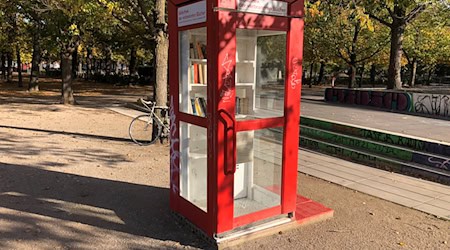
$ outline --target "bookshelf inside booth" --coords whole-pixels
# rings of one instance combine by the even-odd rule
[[[235,115],[237,121],[252,120],[284,116],[285,73],[286,53],[286,32],[280,31],[236,29],[236,55],[235,96],[236,100]],[[281,204],[281,198],[279,193],[270,191],[270,188],[281,188],[281,165],[277,159],[271,159],[269,151],[281,151],[281,143],[271,143],[280,139],[266,141],[266,138],[275,137],[283,134],[281,127],[257,130],[243,131],[236,133],[237,159],[236,171],[234,177],[234,218],[238,217]]]
[[[207,117],[207,78],[206,27],[179,31],[179,65],[180,69],[179,90],[179,111],[185,113],[196,116]],[[207,128],[202,127],[186,122],[180,122],[180,195],[202,210],[207,212],[207,141]]]
[[[284,81],[286,57],[286,32],[280,31],[236,29],[236,83],[235,87],[236,93],[236,104],[235,111],[237,120],[249,120],[274,117],[282,117],[284,110]]]
[[[180,84],[180,111],[186,113],[198,116],[206,117],[207,109],[207,70],[206,27],[193,29],[180,32],[180,65],[181,69]]]

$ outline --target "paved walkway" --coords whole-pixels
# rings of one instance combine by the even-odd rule
[[[305,150],[299,150],[299,171],[364,193],[431,214],[450,220],[450,187],[440,184],[386,171],[343,160],[318,153]]]
[[[399,204],[450,220],[450,187],[440,184],[385,171],[354,163],[318,153],[305,150],[299,148],[299,171],[346,187],[352,189]],[[353,109],[345,107],[330,107],[327,109],[319,108],[324,114],[316,110],[321,103],[316,104],[312,103],[307,104],[303,103],[302,112],[312,116],[315,114],[321,118],[327,118],[352,116],[353,111],[355,117],[364,116],[364,112],[369,113],[365,116],[374,117],[382,116],[382,114],[373,114],[378,111]],[[141,112],[119,107],[115,107],[110,110],[132,117],[136,116]],[[393,122],[397,126],[401,127],[401,122],[390,121],[400,114],[384,112],[384,120]],[[278,158],[280,153],[273,150],[273,158]],[[425,119],[434,120],[429,118],[413,117],[420,119]],[[347,120],[347,123],[353,124],[353,120]],[[450,132],[449,135],[443,135],[442,138],[450,137]],[[383,124],[382,120],[373,122]],[[362,126],[363,121],[358,125]]]
[[[440,142],[445,142],[450,144],[450,121],[447,120],[435,119],[398,113],[361,107],[327,103],[323,101],[323,97],[311,96],[306,96],[302,97],[301,112],[302,115],[323,119],[370,128],[374,128],[379,130],[383,130],[412,137],[426,138]]]

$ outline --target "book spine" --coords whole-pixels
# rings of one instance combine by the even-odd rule
[[[199,98],[200,105],[202,109],[202,111],[205,115],[206,117],[207,111],[207,106],[206,99],[202,97]]]
[[[198,64],[196,63],[193,64],[194,72],[194,82],[192,83],[199,83],[198,74],[199,73],[198,68]]]
[[[204,116],[204,115],[201,108],[199,101],[199,98],[195,98],[195,107],[198,115],[200,116]]]
[[[199,66],[199,82],[200,84],[204,84],[204,80],[203,67],[204,65],[202,64],[197,65]]]
[[[198,42],[197,41],[196,46],[198,57],[198,59],[204,59],[203,53],[201,48],[201,44]]]
[[[192,113],[193,115],[197,115],[195,103],[195,98],[191,98]]]
[[[204,78],[203,76],[204,80],[204,84],[207,84],[208,81],[207,78],[208,80],[207,75],[207,64],[204,64],[203,66],[203,70]]]

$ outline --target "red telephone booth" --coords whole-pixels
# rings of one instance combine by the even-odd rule
[[[303,0],[268,1],[264,0],[205,0],[201,1],[169,0],[169,34],[170,38],[169,61],[171,135],[171,181],[170,206],[173,211],[185,218],[210,237],[219,240],[243,229],[257,229],[292,221],[296,205],[297,171],[303,40]]]

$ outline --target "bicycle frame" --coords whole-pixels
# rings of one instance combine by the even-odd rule
[[[146,102],[145,100],[141,99],[140,98],[141,103],[145,106],[146,109],[150,111],[150,117],[155,117],[160,124],[165,128],[168,133],[170,132],[170,128],[168,125],[164,124],[163,120],[155,113],[155,109],[159,109],[163,110],[167,112],[169,108],[166,106],[158,106],[154,105],[154,103],[150,101]],[[164,133],[165,131],[163,130],[163,136],[168,136]]]

